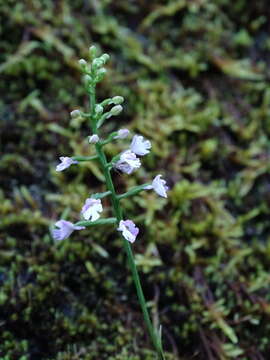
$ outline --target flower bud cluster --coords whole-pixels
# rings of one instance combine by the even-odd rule
[[[82,70],[85,74],[84,79],[87,89],[99,82],[102,81],[107,72],[107,70],[103,67],[109,59],[111,57],[106,53],[99,57],[95,57],[97,50],[94,46],[89,49],[90,56],[94,58],[92,62],[91,66],[89,66],[85,59],[80,59],[79,62],[80,65]]]

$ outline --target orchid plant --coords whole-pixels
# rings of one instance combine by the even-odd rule
[[[108,161],[104,151],[105,145],[118,139],[126,139],[130,134],[129,129],[122,129],[111,133],[106,139],[102,138],[99,131],[103,123],[112,116],[116,116],[121,113],[122,109],[123,97],[117,96],[106,99],[99,103],[96,102],[96,86],[104,77],[106,73],[105,64],[109,59],[109,54],[104,54],[101,56],[97,56],[97,50],[95,46],[91,46],[89,50],[91,60],[88,64],[84,59],[78,60],[84,77],[85,88],[89,97],[90,107],[89,112],[83,112],[79,110],[74,110],[70,113],[72,118],[83,117],[88,120],[92,133],[88,138],[89,143],[95,146],[96,155],[87,157],[80,156],[66,157],[60,157],[60,162],[56,167],[56,172],[64,171],[72,165],[87,161],[98,161],[102,169],[106,183],[107,191],[103,193],[97,193],[86,199],[81,211],[81,215],[84,220],[78,222],[74,224],[70,221],[62,220],[57,221],[52,231],[52,235],[55,241],[60,241],[69,237],[74,230],[82,230],[91,226],[111,224],[115,224],[117,230],[121,233],[123,240],[123,245],[126,252],[128,261],[136,289],[146,326],[159,360],[165,359],[162,347],[161,336],[161,332],[154,328],[150,319],[138,272],[136,266],[131,246],[135,241],[139,233],[139,229],[132,220],[123,218],[123,211],[121,205],[121,199],[129,197],[145,190],[153,190],[161,197],[167,197],[167,190],[166,181],[162,179],[162,175],[158,174],[152,182],[137,186],[122,194],[117,193],[111,177],[111,171],[115,169],[123,173],[131,174],[141,167],[141,158],[149,153],[151,148],[151,142],[140,135],[134,135],[132,140],[128,149],[116,156],[110,161]],[[114,217],[108,218],[101,218],[103,208],[101,200],[106,196],[110,197],[113,209]],[[111,106],[110,110],[105,111],[105,108]]]

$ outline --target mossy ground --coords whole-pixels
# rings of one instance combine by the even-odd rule
[[[90,193],[104,190],[102,175],[95,164],[85,164],[60,174],[55,172],[56,159],[62,155],[91,155],[91,148],[85,139],[89,131],[86,123],[70,120],[69,111],[87,105],[76,60],[87,56],[88,45],[96,44],[111,55],[109,74],[98,89],[100,98],[117,95],[126,97],[123,115],[105,125],[108,131],[127,124],[132,131],[141,133],[152,141],[153,151],[144,161],[144,167],[133,176],[113,175],[119,191],[148,180],[156,173],[163,173],[171,188],[168,202],[149,192],[125,201],[126,214],[135,220],[142,232],[134,247],[146,295],[154,321],[163,323],[163,340],[169,359],[243,359],[247,360],[270,359],[270,308],[269,161],[270,109],[269,66],[270,60],[269,1],[226,0],[118,1],[24,0],[0,0],[0,70],[1,74],[0,93],[1,172],[0,209],[0,354],[2,360],[150,360],[155,358],[142,323],[142,318],[120,240],[112,227],[75,233],[66,241],[55,247],[50,237],[48,227],[64,212],[70,221],[76,221],[83,202]],[[121,143],[106,147],[109,157],[123,148]]]

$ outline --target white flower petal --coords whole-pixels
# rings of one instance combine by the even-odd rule
[[[100,199],[87,198],[81,212],[85,220],[96,221],[100,216],[100,214],[103,210],[102,204]]]
[[[76,226],[72,223],[68,221],[64,220],[58,220],[55,225],[58,228],[52,230],[52,235],[54,239],[54,240],[59,241],[63,240],[70,236],[73,231],[76,230],[80,230],[86,228],[82,226]]]
[[[130,174],[141,166],[141,162],[131,150],[127,150],[121,154],[120,159],[114,166],[118,169],[125,173]]]
[[[167,185],[165,180],[161,179],[162,175],[161,176],[160,174],[156,176],[152,182],[152,184],[151,185],[147,185],[143,188],[146,190],[148,190],[153,189],[156,193],[162,197],[167,198],[167,192],[169,189]]]
[[[130,148],[136,155],[143,156],[149,153],[150,152],[149,149],[151,149],[151,143],[149,140],[145,140],[143,136],[137,135],[135,135],[132,140],[130,147]]]
[[[77,164],[79,162],[77,161],[76,161],[69,157],[61,157],[59,158],[61,162],[61,163],[56,166],[56,171],[58,171],[59,172],[64,170],[73,164]]]
[[[100,140],[98,135],[97,134],[93,134],[93,135],[88,137],[88,139],[89,143],[94,144],[95,144]]]
[[[133,221],[129,220],[121,220],[119,224],[118,231],[121,231],[124,238],[128,241],[132,243],[135,241],[137,236],[139,232],[139,230],[136,226]]]

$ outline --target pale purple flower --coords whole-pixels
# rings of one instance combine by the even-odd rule
[[[88,137],[88,139],[89,143],[94,144],[96,144],[99,140],[99,136],[97,134],[93,134],[93,135]]]
[[[61,163],[56,166],[56,171],[58,171],[59,172],[64,170],[73,164],[77,164],[79,162],[77,161],[76,161],[69,157],[61,157],[59,158],[61,162]]]
[[[58,220],[55,225],[58,229],[53,229],[52,232],[53,239],[58,241],[63,240],[69,237],[74,230],[81,230],[86,228],[83,226],[77,226],[70,222],[65,220]]]
[[[77,118],[81,116],[81,114],[80,110],[76,109],[77,110],[73,110],[70,114],[73,119]]]
[[[149,153],[150,152],[149,149],[151,149],[151,143],[149,140],[145,140],[143,136],[137,135],[135,135],[132,140],[130,147],[131,151],[140,156],[143,156]]]
[[[119,129],[116,136],[115,135],[114,139],[122,139],[126,138],[129,134],[129,130],[127,129]]]
[[[120,170],[125,173],[130,174],[141,166],[141,162],[131,150],[125,150],[120,156],[120,160],[118,160],[114,166],[115,166],[115,168]]]
[[[123,237],[128,241],[132,243],[135,241],[137,236],[139,232],[139,230],[136,226],[133,221],[129,220],[121,220],[119,224],[119,226],[117,230],[122,232]]]
[[[161,178],[162,174],[161,176],[160,174],[156,176],[152,182],[152,184],[145,187],[146,190],[151,189],[153,189],[156,193],[162,197],[167,198],[167,193],[166,193],[169,189],[167,185],[166,187],[166,181],[162,179]]]
[[[82,209],[81,213],[86,220],[95,221],[100,217],[100,214],[99,213],[103,211],[103,206],[102,208],[101,200],[99,199],[87,198],[89,199],[86,199],[85,203]]]

